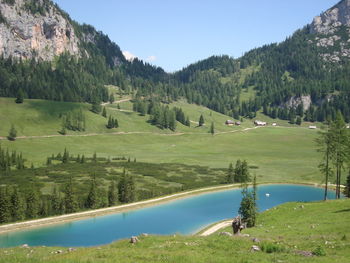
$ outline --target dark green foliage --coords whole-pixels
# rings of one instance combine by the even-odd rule
[[[40,206],[39,194],[38,190],[32,186],[31,186],[27,192],[26,195],[26,218],[29,219],[37,218],[39,214],[39,204]]]
[[[64,191],[64,201],[65,213],[73,213],[77,211],[78,211],[78,205],[76,200],[76,196],[73,184],[73,181],[71,177],[69,181],[66,185]]]
[[[205,122],[204,119],[203,115],[200,115],[199,122],[198,121],[199,125],[199,126],[203,126]]]
[[[96,102],[95,102],[92,104],[91,111],[97,114],[100,114],[102,110],[102,107],[99,101],[98,101]]]
[[[105,107],[103,107],[102,116],[106,118],[107,118],[107,112]]]
[[[227,173],[226,181],[229,185],[230,184],[234,183],[234,170],[233,165],[234,164],[230,163]]]
[[[119,124],[117,118],[115,118],[110,115],[106,126],[109,129],[118,128],[119,126]]]
[[[15,141],[17,136],[17,131],[14,126],[15,125],[12,125],[10,130],[9,131],[8,137],[7,135],[8,140],[13,141]]]
[[[312,251],[313,255],[318,256],[326,256],[326,254],[325,250],[322,246],[318,246]]]
[[[254,227],[256,223],[257,212],[256,195],[257,197],[256,188],[256,180],[254,180],[254,184],[252,192],[248,190],[248,185],[246,184],[243,185],[242,194],[242,199],[239,210],[239,214],[241,215],[242,219],[246,224],[247,222],[247,227]]]
[[[344,191],[344,195],[349,198],[350,198],[350,168],[349,171],[347,178],[345,187]]]
[[[8,176],[10,173],[11,168],[15,168],[19,170],[24,169],[24,160],[21,152],[18,155],[16,151],[12,151],[11,154],[7,148],[6,151],[0,146],[0,171],[4,171]]]
[[[19,89],[16,100],[14,101],[18,104],[22,104],[24,100],[24,93],[22,89]]]
[[[85,115],[83,113],[81,109],[73,111],[72,111],[62,115],[62,128],[60,132],[63,136],[64,135],[66,134],[66,130],[77,131],[85,131],[86,127]]]
[[[25,3],[24,7],[26,10],[34,15],[37,14],[41,14],[39,15],[45,16],[48,11],[49,13],[49,9],[52,4],[50,0],[44,0],[40,1],[34,0],[27,0]],[[8,1],[13,1],[14,3],[14,0],[5,0]]]
[[[110,207],[116,205],[118,200],[118,195],[116,185],[114,181],[115,180],[112,180],[110,186],[109,185],[108,196],[108,206]]]
[[[96,181],[96,177],[94,174],[92,181],[91,179],[91,184],[89,193],[87,197],[86,204],[86,208],[91,209],[95,209],[99,207],[99,203],[97,189]]]
[[[24,203],[21,194],[17,188],[16,186],[13,190],[10,198],[11,202],[11,213],[12,221],[19,221],[24,219],[25,218]]]
[[[64,152],[64,153],[62,157],[62,163],[68,163],[70,158],[69,155],[69,153],[65,147]]]
[[[9,197],[7,191],[8,190],[4,187],[0,187],[0,223],[6,223],[10,221],[11,219],[11,215],[10,211],[11,207]]]
[[[214,122],[213,121],[210,128],[210,132],[213,136],[215,133],[215,129]]]
[[[110,104],[114,103],[115,99],[113,94],[112,93],[109,97],[109,100]]]
[[[286,252],[287,249],[283,246],[280,244],[268,242],[263,242],[261,245],[261,250],[266,253],[281,253]]]
[[[237,160],[235,169],[234,170],[234,182],[239,183],[245,183],[250,181],[250,178],[249,169],[248,165],[246,161],[241,162],[241,160]]]
[[[123,174],[118,184],[118,189],[119,201],[122,203],[127,203],[135,201],[136,196],[135,195],[136,191],[135,186],[135,181],[133,177],[133,176],[128,175],[125,169],[124,170]]]

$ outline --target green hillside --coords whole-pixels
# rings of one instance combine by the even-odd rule
[[[335,201],[301,204],[303,203],[288,203],[261,214],[258,219],[258,226],[244,231],[251,237],[230,237],[214,234],[208,237],[190,236],[154,236],[140,237],[140,242],[134,245],[130,244],[128,240],[122,240],[109,245],[90,248],[78,248],[70,252],[67,248],[48,248],[44,247],[0,249],[0,262],[6,263],[33,262],[37,263],[100,262],[169,262],[174,263],[185,262],[218,262],[222,263],[237,262],[257,262],[261,263],[280,262],[298,263],[303,262],[327,262],[342,263],[347,262],[350,257],[350,232],[349,228],[350,220],[350,200],[340,200]],[[263,250],[259,252],[250,252],[253,245],[259,246]],[[251,238],[258,238],[261,243],[254,243]],[[306,254],[314,254],[311,256],[303,256]]]

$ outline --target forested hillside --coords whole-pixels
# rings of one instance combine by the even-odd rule
[[[118,86],[123,90],[132,91],[138,99],[168,103],[185,97],[188,102],[206,106],[211,109],[231,116],[236,119],[243,117],[255,118],[258,110],[273,118],[288,120],[293,124],[303,121],[325,121],[334,119],[337,111],[341,111],[348,123],[350,119],[350,62],[349,21],[346,15],[329,18],[328,13],[338,8],[340,14],[348,14],[350,7],[349,0],[343,0],[319,17],[315,18],[313,23],[298,31],[281,43],[267,45],[250,51],[237,60],[228,56],[214,56],[191,65],[173,74],[168,74],[162,69],[139,60],[127,61],[118,46],[105,35],[89,25],[81,25],[71,19],[70,16],[49,0],[31,1],[0,1],[0,25],[17,30],[16,21],[8,20],[8,7],[15,6],[30,15],[36,14],[32,19],[42,19],[45,41],[53,41],[52,45],[56,45],[55,39],[59,37],[53,33],[60,25],[67,31],[63,37],[69,44],[50,60],[52,54],[46,56],[40,48],[28,57],[28,50],[3,51],[0,61],[0,96],[9,97],[23,96],[27,98],[38,98],[52,100],[97,103],[108,100],[108,92],[104,85],[111,84]],[[63,20],[59,25],[51,23],[50,16],[53,12]],[[28,37],[18,33],[24,39],[21,43]],[[74,49],[76,43],[79,50]]]

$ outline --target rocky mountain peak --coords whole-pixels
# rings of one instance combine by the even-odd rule
[[[73,55],[79,55],[79,39],[75,34],[73,26],[69,22],[50,0],[0,0],[0,55],[6,58],[10,56],[23,59],[33,58],[48,61],[61,54],[67,52]]]
[[[327,35],[330,34],[334,34],[338,30],[340,26],[346,26],[350,27],[350,0],[342,0],[336,5],[325,12],[319,16],[315,17],[311,25],[310,32],[314,34],[323,34]]]

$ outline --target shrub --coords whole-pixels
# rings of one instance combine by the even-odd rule
[[[273,243],[263,243],[261,246],[261,250],[266,253],[281,253],[286,251],[286,248],[283,246],[279,244]]]
[[[323,247],[322,246],[318,246],[311,252],[316,256],[326,256],[326,253]]]

